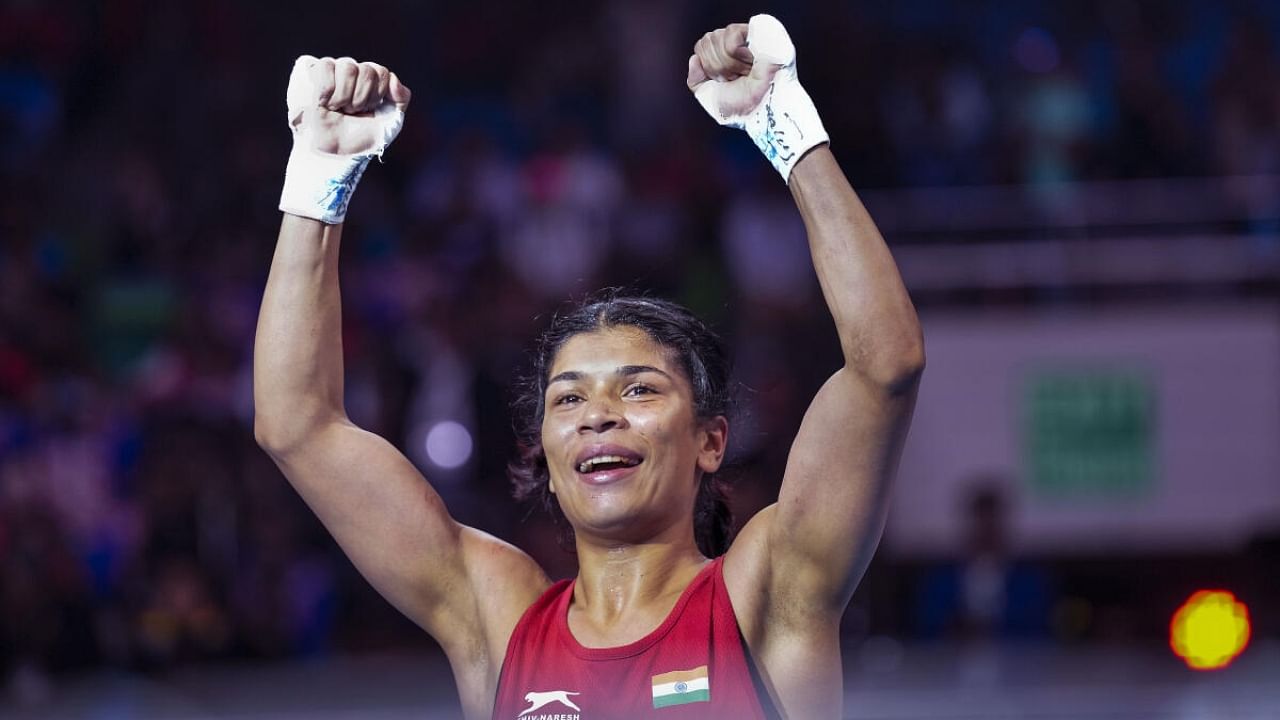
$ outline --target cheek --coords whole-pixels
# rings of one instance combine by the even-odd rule
[[[557,460],[562,457],[567,437],[572,431],[566,432],[565,423],[559,422],[552,416],[545,416],[541,426],[540,439],[549,475],[550,489],[552,493],[556,493],[556,477],[558,473],[559,464]]]
[[[632,429],[650,444],[665,449],[659,454],[663,459],[661,464],[682,465],[687,459],[686,451],[692,444],[687,439],[692,433],[690,426],[679,418],[664,414],[633,418]]]
[[[670,420],[656,415],[640,415],[633,416],[631,423],[632,429],[638,434],[651,441],[662,441],[669,436]]]
[[[556,448],[562,448],[573,433],[575,428],[574,424],[553,414],[549,414],[544,417],[541,427],[541,443],[549,456]]]

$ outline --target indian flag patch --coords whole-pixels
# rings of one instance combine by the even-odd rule
[[[700,702],[710,702],[708,666],[704,665],[690,670],[675,671],[652,676],[653,707],[660,708],[674,705]]]

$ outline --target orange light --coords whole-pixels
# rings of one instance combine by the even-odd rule
[[[1251,631],[1248,608],[1231,593],[1223,590],[1201,590],[1196,592],[1175,612],[1170,625],[1170,647],[1193,670],[1214,670],[1226,667],[1244,650],[1248,643]]]

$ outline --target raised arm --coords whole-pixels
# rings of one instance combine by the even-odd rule
[[[886,244],[829,151],[826,131],[796,75],[795,49],[782,25],[769,16],[756,16],[749,25],[732,25],[704,36],[690,59],[689,86],[706,110],[721,123],[744,129],[788,184],[805,223],[814,265],[841,343],[845,363],[818,392],[806,414],[791,449],[778,502],[760,513],[744,530],[726,562],[726,578],[734,574],[747,619],[762,617],[781,627],[813,629],[833,624],[843,611],[879,540],[886,512],[890,484],[905,437],[924,360],[923,341],[916,315]]]
[[[507,640],[519,616],[548,583],[543,573],[524,553],[489,536],[456,523],[418,470],[387,441],[354,425],[345,414],[338,263],[346,203],[369,156],[380,153],[393,138],[410,94],[384,67],[341,60],[301,58],[290,85],[290,104],[295,143],[282,200],[284,216],[260,313],[254,356],[255,436],[361,572],[384,597],[439,641],[452,661],[468,717],[487,717]],[[311,100],[297,100],[305,89]]]
[[[905,439],[924,362],[923,340],[917,317],[888,248],[827,147],[823,144],[803,156],[792,172],[789,187],[805,223],[814,265],[840,340],[845,364],[820,388],[805,415],[791,449],[769,535],[773,567],[811,594],[820,610],[841,614],[879,542],[887,509],[890,485]]]

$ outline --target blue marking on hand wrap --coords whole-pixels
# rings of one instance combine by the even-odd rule
[[[343,178],[332,178],[328,180],[326,190],[319,200],[319,204],[324,208],[325,212],[340,218],[344,216],[351,196],[367,164],[367,161],[354,163]]]

